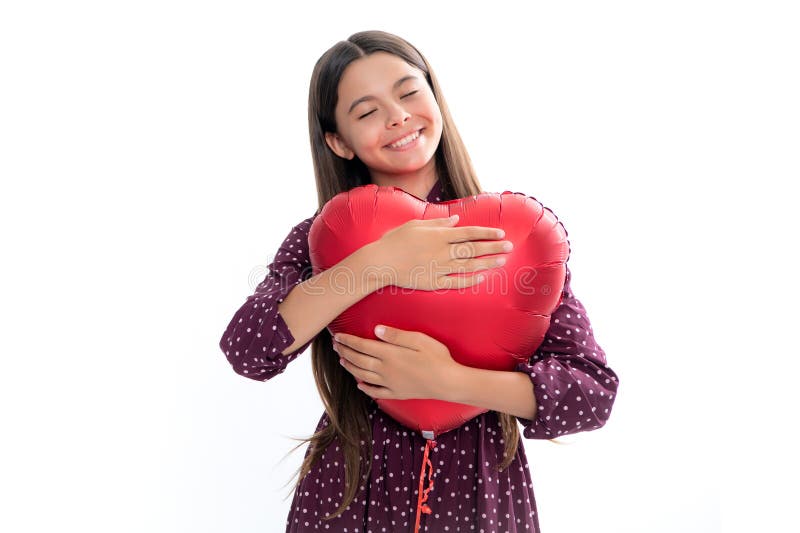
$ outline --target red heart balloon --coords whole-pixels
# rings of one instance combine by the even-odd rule
[[[374,327],[379,324],[425,333],[446,345],[455,361],[467,366],[495,370],[513,370],[519,361],[527,361],[542,342],[550,323],[550,316],[560,303],[570,249],[566,231],[555,215],[534,198],[515,192],[485,193],[440,203],[428,203],[396,187],[367,184],[336,195],[325,204],[309,230],[309,251],[314,275],[330,268],[366,244],[377,240],[386,232],[412,219],[430,219],[459,215],[458,226],[485,226],[505,229],[505,238],[515,245],[505,265],[484,271],[488,278],[481,283],[468,288],[429,291],[404,289],[392,285],[371,293],[343,312],[327,326],[332,335],[341,332],[375,340]],[[455,428],[487,410],[469,405],[432,399],[389,400],[376,398],[379,407],[403,425],[418,430],[428,439]]]

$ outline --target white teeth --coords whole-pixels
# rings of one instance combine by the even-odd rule
[[[416,139],[419,135],[419,131],[418,131],[400,140],[395,143],[389,145],[390,148],[398,148],[403,146]]]

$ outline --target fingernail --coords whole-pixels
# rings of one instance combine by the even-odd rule
[[[382,336],[385,332],[385,328],[384,326],[378,325],[377,327],[376,325],[375,331],[377,336]]]
[[[506,251],[511,251],[513,248],[513,243],[509,242],[506,242],[503,246],[503,250]]]
[[[498,238],[502,238],[506,235],[505,234],[504,230],[497,230],[497,231]]]

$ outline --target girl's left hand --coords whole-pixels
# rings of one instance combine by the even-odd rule
[[[345,369],[362,382],[358,388],[374,399],[445,399],[460,366],[452,357],[447,346],[422,332],[402,330],[386,326],[383,334],[379,334],[379,326],[375,331],[379,341],[342,333],[336,333],[333,344]]]

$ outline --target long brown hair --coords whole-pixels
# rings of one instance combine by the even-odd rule
[[[382,31],[365,31],[353,34],[345,41],[338,42],[321,56],[315,65],[310,82],[308,108],[309,134],[318,195],[318,214],[326,203],[337,194],[372,182],[368,168],[356,156],[351,160],[338,157],[325,142],[325,132],[337,132],[334,110],[337,104],[339,82],[346,68],[351,62],[378,51],[394,54],[423,72],[441,111],[443,128],[440,142],[435,153],[437,174],[443,189],[443,201],[482,193],[467,151],[456,128],[434,72],[423,55],[412,45],[398,36]],[[338,438],[345,459],[345,484],[342,501],[338,509],[324,519],[330,519],[340,515],[355,497],[360,483],[366,479],[371,468],[372,454],[371,426],[368,415],[372,398],[356,389],[356,379],[338,363],[339,356],[333,351],[331,335],[326,327],[312,341],[312,372],[330,423],[321,427],[309,438],[294,438],[300,442],[292,451],[309,442],[309,450],[300,468],[295,490],[328,446]],[[504,460],[496,468],[501,471],[508,467],[515,457],[520,437],[515,416],[497,412],[505,444]]]

